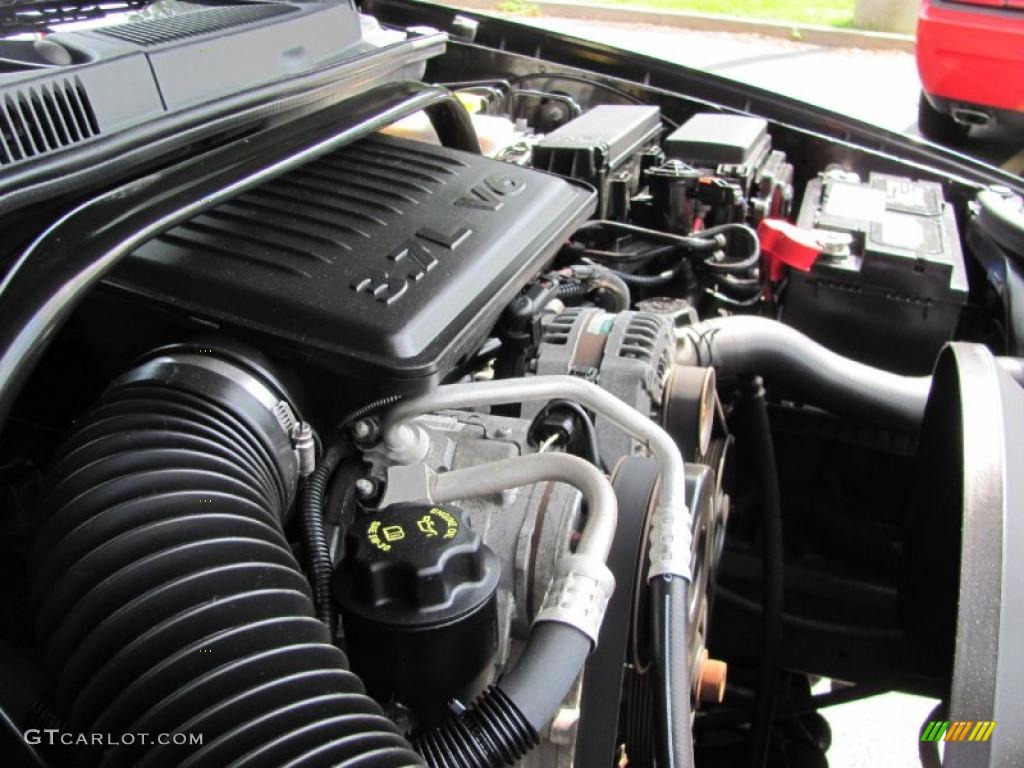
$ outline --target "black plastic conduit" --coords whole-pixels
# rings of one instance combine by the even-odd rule
[[[325,512],[327,489],[340,463],[351,454],[351,443],[344,431],[354,422],[400,400],[401,395],[389,395],[362,406],[349,414],[341,421],[336,430],[337,434],[321,456],[312,474],[307,479],[302,491],[300,500],[303,541],[317,615],[331,631],[333,638],[337,625],[337,611],[331,596],[331,582],[334,570],[326,529]]]
[[[331,598],[331,580],[333,576],[333,564],[326,530],[325,511],[325,500],[328,484],[339,464],[346,455],[341,445],[332,445],[325,450],[314,470],[307,479],[302,491],[300,500],[303,546],[306,556],[317,616],[329,629],[333,636],[337,622],[337,611]]]
[[[49,492],[39,512],[44,523],[30,556],[31,593],[43,663],[59,710],[67,716],[67,730],[85,733],[182,733],[202,736],[202,744],[166,745],[136,742],[91,750],[86,763],[107,766],[253,766],[354,766],[377,768],[423,765],[397,728],[368,695],[315,613],[309,586],[281,529],[295,496],[299,467],[290,437],[288,398],[275,383],[239,356],[176,348],[160,351],[115,382],[60,449],[48,480]]]

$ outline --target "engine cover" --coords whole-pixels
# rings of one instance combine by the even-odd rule
[[[227,202],[147,243],[121,264],[107,283],[147,301],[170,306],[242,336],[256,334],[264,347],[314,360],[349,374],[409,392],[431,386],[481,343],[503,308],[547,261],[576,225],[592,213],[596,198],[591,188],[544,173],[429,144],[378,135],[353,144]]]

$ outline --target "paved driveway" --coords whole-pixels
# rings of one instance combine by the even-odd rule
[[[912,53],[833,48],[753,35],[694,31],[643,24],[629,24],[543,17],[517,19],[548,29],[598,41],[700,69],[771,90],[865,120],[897,132],[918,135],[916,126],[919,81]],[[1020,174],[1024,171],[1024,141],[1005,130],[988,129],[972,139],[965,151]]]

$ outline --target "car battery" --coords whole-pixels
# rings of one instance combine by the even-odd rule
[[[906,374],[928,374],[943,344],[952,338],[968,293],[967,276],[953,209],[944,199],[940,184],[873,172],[866,183],[847,173],[823,174],[807,184],[797,223],[800,227],[816,231],[824,250],[808,271],[789,270],[787,283],[781,295],[782,320],[837,352],[870,364]]]

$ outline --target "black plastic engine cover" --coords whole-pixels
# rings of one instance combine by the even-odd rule
[[[569,233],[594,210],[595,194],[589,187],[540,172],[433,145],[379,135],[353,144],[244,194],[147,243],[117,267],[107,284],[249,337],[256,334],[264,348],[318,362],[350,375],[392,382],[396,389],[414,391],[434,383],[481,343],[504,307],[551,257]]]

